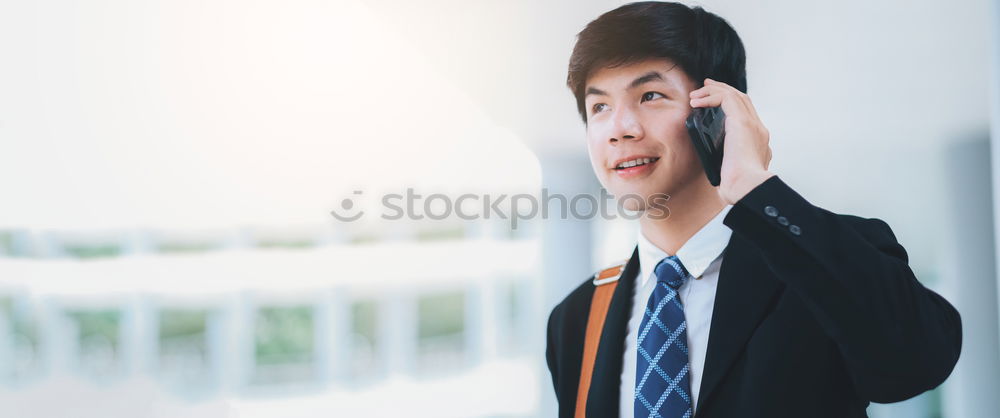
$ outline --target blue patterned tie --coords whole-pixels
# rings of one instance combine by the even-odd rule
[[[648,302],[639,330],[634,412],[635,418],[690,418],[693,412],[690,391],[689,365],[686,332],[686,323],[682,304],[678,297],[677,289],[689,278],[689,274],[680,262],[679,258],[675,255],[662,259],[653,270],[658,280]]]

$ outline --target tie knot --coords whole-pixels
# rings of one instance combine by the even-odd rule
[[[662,281],[675,290],[679,288],[689,276],[689,274],[676,255],[665,257],[665,258],[658,263],[654,269],[654,273],[659,281]]]

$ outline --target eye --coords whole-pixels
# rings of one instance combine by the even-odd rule
[[[664,97],[667,97],[662,94],[657,92],[654,92],[650,91],[652,92],[647,92],[643,94],[642,99],[642,101],[645,101],[652,100],[656,98],[656,96]]]
[[[597,113],[601,111],[602,110],[602,106],[607,106],[607,104],[603,103],[597,103],[592,106],[592,113]]]

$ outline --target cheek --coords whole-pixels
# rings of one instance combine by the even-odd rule
[[[656,120],[657,125],[657,131],[664,133],[664,138],[668,143],[667,145],[677,153],[683,155],[693,153],[693,146],[690,140],[685,123],[687,116],[687,112],[676,111],[663,115]]]
[[[594,141],[588,138],[587,148],[590,161],[594,172],[603,183],[603,178],[606,174],[604,167],[606,159],[605,149],[600,146],[600,142]]]
[[[595,171],[602,171],[598,169],[603,167],[606,155],[606,143],[600,140],[600,133],[595,129],[588,127],[586,134],[587,138],[587,148],[591,163]]]
[[[683,133],[686,137],[686,119],[689,112],[683,109],[671,109],[670,111],[657,113],[655,117],[649,118],[648,122],[655,125],[657,131],[667,133],[672,138],[676,137]]]
[[[605,133],[606,128],[604,128],[601,124],[592,122],[586,127],[586,136],[588,148],[593,152],[594,149],[599,147],[603,142],[600,138],[606,138]]]

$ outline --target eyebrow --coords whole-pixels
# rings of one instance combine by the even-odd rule
[[[633,89],[646,83],[654,81],[660,81],[667,82],[660,73],[654,70],[647,73],[635,79],[628,85],[627,89]],[[588,87],[585,93],[585,97],[591,95],[609,95],[605,91],[592,87]]]

